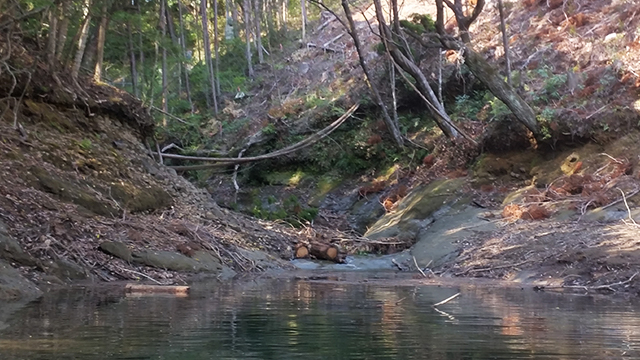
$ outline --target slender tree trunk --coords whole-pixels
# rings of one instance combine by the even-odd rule
[[[403,139],[398,127],[391,118],[379,92],[372,82],[372,77],[363,56],[362,49],[357,31],[347,0],[342,0],[342,6],[345,12],[349,25],[348,31],[354,41],[354,43],[358,56],[360,64],[366,77],[367,84],[371,90],[375,100],[382,110],[384,121],[390,133],[396,144],[400,147],[402,147],[404,143]]]
[[[257,47],[259,63],[262,64],[264,61],[263,51],[262,48],[261,29],[260,18],[261,20],[260,11],[259,0],[252,0],[254,5],[255,12],[254,13],[254,17],[256,33],[256,47]]]
[[[206,0],[201,0],[201,12],[203,31],[203,37],[205,60],[205,64],[207,68],[208,76],[210,87],[211,93],[211,97],[213,101],[214,108],[214,112],[217,113],[218,109],[216,95],[215,79],[213,69],[210,42],[206,6]]]
[[[59,25],[57,40],[56,51],[56,57],[58,61],[62,61],[63,57],[64,49],[66,43],[70,18],[69,10],[70,6],[69,0],[63,0],[61,4],[61,19]]]
[[[221,94],[220,84],[219,67],[219,42],[218,19],[218,0],[213,0],[214,20],[214,53],[215,57],[214,70],[216,82],[216,89],[218,94]]]
[[[103,0],[101,11],[101,19],[98,30],[97,41],[97,50],[96,54],[97,56],[95,68],[94,73],[94,81],[100,81],[102,77],[103,64],[104,54],[104,45],[105,41],[108,22],[108,15],[107,11],[108,7],[107,0]]]
[[[165,0],[165,18],[168,31],[172,40],[172,43],[179,47],[180,41],[177,36],[176,33],[170,9],[168,5]],[[174,77],[177,78],[177,94],[181,99],[182,91],[182,59],[178,57],[177,76]],[[166,43],[165,46],[166,49]]]
[[[75,55],[71,75],[73,79],[77,79],[82,62],[82,60],[85,50],[89,33],[89,27],[91,20],[91,14],[89,10],[91,6],[91,1],[89,0],[86,5],[84,9],[85,15],[84,21],[78,31],[80,35],[78,38],[77,50]]]
[[[182,8],[182,4],[180,0],[178,0],[179,17],[180,33],[180,41],[182,53],[181,58],[186,57],[186,48],[184,32],[183,15]],[[194,106],[191,96],[191,92],[188,67],[187,67],[185,62],[181,61],[181,63],[184,67],[185,84],[186,92],[192,115],[195,111]]]
[[[135,96],[139,97],[138,75],[137,70],[136,59],[134,47],[133,42],[133,37],[131,27],[131,21],[128,21],[127,24],[128,42],[130,62],[130,68],[132,83],[132,89]]]
[[[301,0],[301,16],[302,36],[302,40],[305,41],[306,37],[306,25],[307,21],[306,4],[306,0]]]
[[[58,6],[54,4],[49,9],[49,31],[47,41],[47,58],[48,66],[51,71],[55,71],[56,49],[57,41],[57,36],[58,10],[59,10]]]
[[[148,87],[150,85],[146,74],[145,67],[145,61],[143,41],[142,26],[142,14],[140,2],[142,0],[137,0],[138,20],[138,40],[139,62],[139,66],[141,70],[141,79],[140,83],[141,85],[139,91],[141,95],[144,95],[144,87],[142,84],[146,83]]]
[[[498,6],[500,17],[501,28],[505,59],[506,63],[506,68],[507,82],[510,86],[512,85],[511,80],[511,68],[509,50],[509,45],[506,26],[505,20],[504,9],[502,0],[498,0]]]
[[[238,38],[240,29],[239,25],[238,6],[235,1],[231,0],[231,4],[232,4],[231,8],[231,12],[233,23],[233,30],[234,38]]]
[[[244,0],[243,11],[245,26],[246,48],[245,54],[247,62],[248,70],[248,74],[250,78],[254,78],[254,71],[252,63],[251,47],[250,40],[251,31],[250,22],[250,18],[251,8],[248,0]]]
[[[160,0],[160,9],[159,18],[161,31],[162,51],[162,108],[165,113],[169,113],[168,106],[168,74],[167,76],[168,69],[167,62],[166,37],[167,28],[166,7],[166,0]],[[166,115],[163,114],[163,126],[166,127],[167,125],[167,120]]]

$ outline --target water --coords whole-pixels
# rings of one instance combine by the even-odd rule
[[[318,279],[259,279],[223,285],[213,283],[194,288],[191,296],[182,298],[167,296],[129,297],[102,289],[77,289],[51,294],[11,315],[4,330],[0,331],[0,359],[396,359],[591,359],[640,358],[640,303],[613,297],[558,294],[518,289],[468,285],[445,287],[420,285],[418,281],[394,276],[365,279],[365,275],[336,274]],[[431,305],[461,291],[460,297],[434,310]]]

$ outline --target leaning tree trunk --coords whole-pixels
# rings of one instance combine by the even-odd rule
[[[416,86],[421,94],[425,97],[428,109],[434,118],[437,124],[446,136],[454,139],[459,137],[460,133],[447,114],[443,106],[438,100],[435,94],[431,88],[426,77],[418,66],[403,54],[397,46],[393,42],[393,38],[390,30],[385,21],[380,0],[374,0],[376,15],[379,25],[380,35],[384,45],[389,51],[390,55],[400,68],[410,74],[416,80]]]
[[[540,130],[535,113],[528,103],[523,100],[510,85],[505,82],[495,68],[486,61],[483,56],[474,51],[469,46],[465,46],[464,53],[465,63],[470,70],[484,85],[488,87],[492,94],[502,101],[511,110],[515,117],[531,131],[536,136],[540,134]]]
[[[349,24],[347,31],[351,36],[354,42],[354,45],[358,54],[359,62],[362,68],[366,78],[366,80],[373,95],[375,100],[382,110],[384,121],[395,143],[400,147],[404,146],[404,142],[398,126],[391,118],[379,92],[372,82],[372,78],[368,66],[365,61],[356,26],[351,13],[347,0],[342,0],[342,5]]]
[[[459,51],[463,51],[465,63],[469,69],[491,92],[494,96],[502,101],[512,112],[518,121],[525,125],[537,138],[540,134],[540,130],[537,122],[536,115],[532,108],[520,97],[510,85],[505,82],[497,71],[479,54],[472,49],[469,44],[470,37],[467,31],[470,25],[477,17],[481,11],[484,4],[484,0],[478,0],[472,14],[465,17],[462,11],[460,0],[456,0],[456,4],[452,9],[454,12],[460,28],[462,42],[451,39],[446,33],[444,29],[444,8],[443,1],[446,1],[449,6],[450,2],[446,0],[436,0],[437,17],[436,24],[436,30],[440,36],[440,40],[445,48]]]

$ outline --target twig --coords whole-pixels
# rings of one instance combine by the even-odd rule
[[[157,111],[174,119],[184,124],[190,125],[188,122],[174,115],[163,110],[152,105],[149,105],[149,108],[153,110]]]
[[[586,291],[593,290],[608,289],[612,291],[616,291],[611,287],[616,286],[624,285],[630,282],[637,276],[639,272],[636,272],[627,280],[614,283],[610,284],[606,284],[597,286],[575,285],[571,285],[549,286],[545,286],[545,288],[556,289],[562,288],[577,289],[583,289]]]
[[[437,307],[438,306],[443,305],[451,301],[461,295],[461,293],[459,292],[453,295],[448,298],[441,301],[432,305],[433,307]]]
[[[514,264],[508,264],[487,268],[482,268],[472,269],[459,273],[454,274],[457,276],[465,275],[469,273],[481,272],[490,271],[498,269],[513,267],[517,267],[521,265],[525,264],[531,261],[532,260],[527,260]]]
[[[601,210],[604,210],[621,202],[624,199],[619,199],[615,201],[602,207],[601,206]],[[640,190],[636,190],[624,196],[629,197],[631,197],[637,194]]]
[[[619,188],[616,188],[621,192],[624,203],[628,212],[628,216],[633,225],[638,226],[638,225],[631,215],[631,211],[627,202],[626,197],[623,191]]]
[[[597,110],[593,113],[584,118],[587,120],[604,110],[605,108],[609,106],[609,104],[606,104]]]
[[[419,272],[421,273],[424,278],[427,278],[427,276],[419,266],[417,263],[417,261],[415,257],[416,256],[412,256],[414,263]]]

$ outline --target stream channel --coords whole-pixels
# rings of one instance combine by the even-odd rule
[[[193,286],[189,296],[128,296],[111,288],[84,287],[52,292],[14,312],[0,323],[0,359],[351,359],[589,359],[640,358],[640,301],[615,296],[556,293],[468,280],[457,282],[445,280],[439,285],[428,284],[409,275],[386,272],[300,272],[295,274],[262,276],[228,283],[202,282]],[[461,296],[435,309],[432,305],[459,292]]]

